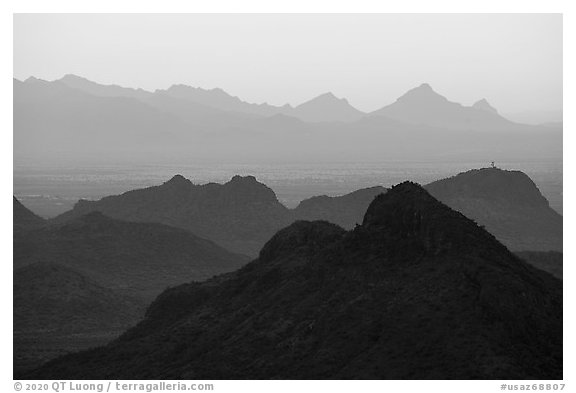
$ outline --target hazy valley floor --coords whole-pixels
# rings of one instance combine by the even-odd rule
[[[258,164],[218,163],[194,164],[79,166],[45,167],[14,164],[14,194],[25,206],[41,216],[50,218],[71,209],[78,199],[98,199],[130,190],[159,184],[178,172],[198,184],[227,181],[234,175],[253,175],[275,191],[280,201],[288,207],[293,208],[302,200],[313,196],[325,194],[331,196],[342,195],[358,189],[380,185],[388,187],[406,179],[425,184],[474,168],[489,166],[489,160],[485,162],[405,162],[278,164]],[[532,179],[549,202],[551,207],[562,214],[562,161],[552,162],[495,162],[498,167],[523,171]]]

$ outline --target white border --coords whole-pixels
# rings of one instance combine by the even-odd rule
[[[2,227],[2,262],[0,266],[2,278],[2,310],[4,317],[1,325],[2,333],[2,391],[13,391],[12,372],[12,217],[11,199],[12,178],[12,84],[13,66],[12,17],[12,13],[45,12],[264,12],[413,12],[429,13],[448,12],[529,12],[564,13],[564,70],[569,70],[564,76],[564,107],[571,109],[574,105],[574,71],[576,67],[574,60],[576,20],[574,10],[569,1],[512,1],[494,0],[474,1],[467,4],[456,0],[416,1],[407,1],[384,4],[379,1],[326,1],[294,0],[274,4],[270,1],[260,0],[194,2],[166,0],[161,2],[147,0],[136,1],[101,0],[92,3],[69,0],[3,2],[0,23],[3,60],[0,64],[2,75],[0,89],[2,97],[2,140],[0,144],[2,164]],[[272,389],[277,392],[318,391],[327,388],[337,392],[342,392],[360,389],[364,391],[432,391],[441,390],[445,392],[489,392],[499,390],[500,381],[407,381],[403,382],[395,381],[260,381],[244,382],[214,381],[218,392],[236,392],[241,391],[268,392]],[[572,388],[571,372],[574,368],[574,285],[570,285],[574,277],[574,248],[571,240],[575,232],[573,228],[574,206],[569,202],[563,204],[565,244],[564,282],[568,284],[564,291],[564,371],[566,390]],[[573,200],[574,192],[573,170],[575,163],[573,152],[574,115],[572,111],[564,111],[564,194],[567,201]]]

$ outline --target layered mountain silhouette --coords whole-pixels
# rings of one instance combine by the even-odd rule
[[[84,156],[86,160],[140,160],[163,148],[175,151],[178,145],[187,144],[195,130],[182,119],[155,108],[135,98],[122,96],[106,97],[96,96],[77,89],[70,88],[62,83],[37,80],[28,80],[22,83],[14,79],[14,157],[25,159],[29,162],[52,162],[59,160],[77,160]]]
[[[128,192],[121,195],[107,197],[97,201],[80,200],[72,210],[57,217],[54,222],[66,222],[73,218],[95,211],[101,212],[108,216],[124,220],[138,222],[156,222],[184,229],[205,238],[209,239],[230,250],[248,255],[256,256],[264,244],[276,231],[298,219],[325,219],[349,229],[359,222],[374,196],[386,190],[381,187],[363,189],[341,197],[321,196],[302,201],[297,208],[290,210],[280,203],[272,190],[251,176],[234,176],[229,182],[222,184],[211,183],[203,185],[196,185],[179,174],[162,185]]]
[[[80,200],[71,211],[55,218],[55,222],[63,222],[96,210],[116,219],[138,222],[156,222],[185,229],[199,236],[209,239],[230,250],[255,256],[261,247],[277,230],[290,223],[290,214],[287,208],[280,203],[271,189],[259,182],[252,176],[236,176],[224,184],[211,183],[203,185],[196,185],[179,174],[162,185],[128,192],[121,195],[107,197],[97,201]]]
[[[563,237],[562,216],[550,207],[548,202],[531,179],[525,174],[519,171],[509,171],[496,168],[483,168],[462,173],[450,178],[437,181],[427,185],[426,189],[435,197],[452,208],[461,212],[466,216],[485,226],[488,231],[493,234],[504,244],[513,251],[562,251]]]
[[[512,123],[493,111],[491,105],[481,101],[470,107],[451,102],[434,92],[430,86],[423,85],[408,92],[394,103],[367,115],[351,106],[346,100],[327,93],[294,107],[287,105],[250,104],[219,89],[209,90],[180,85],[152,92],[111,85],[101,85],[77,76],[69,75],[52,82],[31,78],[23,82],[14,79],[14,150],[16,162],[37,163],[60,163],[64,161],[95,163],[122,161],[145,163],[170,159],[251,160],[289,159],[294,160],[347,160],[361,158],[366,160],[389,159],[418,160],[444,158],[484,159],[487,155],[497,160],[558,158],[562,153],[562,127],[529,126]]]
[[[201,283],[190,283],[165,291],[149,307],[142,322],[105,347],[59,358],[23,377],[38,379],[331,379],[562,379],[562,281],[523,262],[477,224],[439,202],[420,186],[406,182],[375,198],[368,208],[361,225],[348,232],[331,223],[299,221],[278,232],[262,249],[257,259],[239,270]]]
[[[203,280],[218,274],[234,270],[248,262],[247,257],[229,252],[208,241],[183,230],[160,224],[125,222],[109,218],[98,212],[80,216],[62,224],[47,223],[40,221],[14,199],[14,329],[14,363],[17,372],[37,366],[49,359],[70,352],[101,345],[118,336],[120,332],[133,325],[142,317],[145,305],[166,288],[194,280]],[[27,224],[16,226],[17,221]]]
[[[349,229],[360,223],[369,204],[375,196],[386,191],[382,186],[363,189],[340,197],[318,196],[304,200],[294,209],[288,209],[279,202],[274,192],[251,176],[244,177],[236,176],[226,184],[214,184],[196,185],[178,174],[163,185],[129,192],[95,201],[80,200],[72,210],[56,218],[55,222],[63,222],[93,211],[99,211],[113,218],[138,222],[156,222],[182,228],[209,239],[230,250],[252,256],[256,256],[266,241],[279,229],[297,220],[325,220]],[[554,211],[529,177],[520,171],[507,171],[496,168],[486,168],[467,172],[426,185],[426,189],[439,200],[482,225],[500,241],[514,251],[562,251],[562,216]]]
[[[115,290],[143,300],[150,300],[167,287],[191,280],[201,280],[223,272],[235,270],[247,261],[247,257],[226,251],[212,242],[196,236],[184,230],[157,223],[143,223],[127,222],[107,217],[99,212],[91,212],[60,224],[54,224],[44,228],[14,235],[14,266],[17,268],[42,262],[57,263],[87,276],[106,288]]]

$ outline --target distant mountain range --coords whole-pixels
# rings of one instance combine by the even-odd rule
[[[520,125],[505,119],[484,99],[469,107],[449,101],[426,84],[409,91],[395,102],[367,115],[353,107],[346,100],[327,93],[294,107],[250,104],[219,89],[207,90],[180,85],[153,92],[116,86],[101,85],[77,76],[68,75],[51,83],[30,77],[24,82],[14,80],[14,151],[16,162],[59,162],[63,160],[90,162],[126,161],[133,162],[188,158],[237,160],[241,159],[344,160],[361,157],[366,160],[383,159],[424,159],[464,157],[468,159],[499,160],[549,158],[562,157],[562,127]]]
[[[19,377],[35,379],[438,379],[562,379],[562,285],[560,280],[527,264],[515,256],[482,227],[438,201],[420,186],[407,181],[376,197],[370,204],[360,225],[348,232],[331,223],[298,221],[276,233],[262,249],[257,259],[237,271],[200,283],[190,283],[165,291],[149,306],[144,320],[105,347],[64,356]]]
[[[495,109],[484,99],[468,107],[449,101],[444,97],[435,92],[428,83],[422,85],[409,91],[399,98],[396,102],[374,112],[372,114],[407,123],[462,130],[503,130],[517,126],[499,115]]]
[[[294,209],[288,209],[280,203],[272,190],[252,177],[235,177],[229,182],[223,185],[212,183],[198,186],[178,175],[162,185],[129,192],[95,201],[80,200],[72,210],[55,218],[54,222],[63,222],[93,211],[99,211],[111,217],[124,220],[140,222],[157,222],[185,229],[200,236],[207,238],[230,250],[255,257],[264,244],[276,231],[297,220],[325,220],[349,229],[360,223],[368,206],[375,196],[386,191],[382,186],[360,190],[340,197],[317,196],[303,201]],[[462,173],[454,177],[429,184],[424,187],[441,201],[482,225],[513,251],[562,251],[562,217],[551,208],[534,183],[523,172],[502,170],[495,168],[487,168]]]

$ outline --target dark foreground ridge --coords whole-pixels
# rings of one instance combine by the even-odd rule
[[[163,292],[150,306],[142,322],[105,347],[66,356],[50,362],[24,377],[38,379],[245,379],[562,379],[562,281],[523,262],[477,224],[439,202],[414,183],[402,183],[372,202],[361,225],[348,232],[325,222],[297,222],[277,233],[266,245],[257,259],[237,271],[200,283],[186,284]]]

